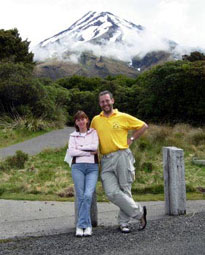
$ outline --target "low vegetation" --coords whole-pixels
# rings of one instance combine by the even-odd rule
[[[162,146],[175,146],[183,149],[184,152],[187,195],[188,199],[205,199],[204,194],[200,192],[200,187],[205,188],[205,166],[195,165],[192,160],[194,158],[205,159],[205,128],[194,128],[188,125],[182,124],[178,124],[173,127],[169,126],[161,126],[151,125],[148,131],[136,142],[132,146],[132,150],[136,160],[136,179],[133,185],[133,197],[139,201],[146,200],[163,200],[164,187],[162,157]],[[47,150],[35,156],[28,157],[23,153],[19,152],[13,157],[8,158],[0,163],[0,198],[13,199],[46,200],[74,201],[73,184],[70,167],[63,161],[65,156],[66,148],[61,149]],[[99,178],[97,189],[98,201],[107,201]],[[16,165],[11,164],[15,158]]]
[[[63,127],[64,122],[53,122],[46,120],[42,118],[33,118],[26,116],[21,116],[17,114],[15,115],[13,114],[9,116],[5,116],[0,117],[0,148],[6,147],[35,137],[41,135],[54,129]]]

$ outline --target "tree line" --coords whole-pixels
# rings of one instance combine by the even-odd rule
[[[205,54],[198,52],[193,52],[189,55],[184,55],[181,60],[169,62],[156,66],[149,70],[142,73],[136,78],[130,78],[123,75],[119,75],[114,77],[109,76],[104,79],[97,77],[85,77],[76,75],[63,78],[53,81],[48,78],[38,78],[33,75],[33,69],[36,63],[33,60],[33,53],[29,51],[29,43],[27,40],[23,41],[20,36],[17,29],[0,30],[0,116],[11,116],[15,112],[22,116],[41,117],[47,120],[52,121],[64,120],[68,124],[72,124],[72,117],[77,110],[81,109],[85,111],[91,118],[100,112],[98,104],[98,95],[101,90],[109,90],[113,93],[115,100],[115,107],[122,111],[129,113],[148,122],[173,124],[181,122],[197,125],[204,125],[205,121]]]

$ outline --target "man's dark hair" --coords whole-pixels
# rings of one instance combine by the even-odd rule
[[[101,95],[102,96],[106,94],[109,94],[111,99],[113,98],[113,95],[110,91],[106,90],[99,93],[99,99]]]

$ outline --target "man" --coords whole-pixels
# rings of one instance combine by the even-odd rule
[[[133,165],[134,159],[129,147],[133,142],[141,136],[148,127],[146,123],[128,114],[120,112],[116,109],[113,109],[114,99],[112,93],[108,91],[104,91],[99,94],[99,104],[102,110],[100,114],[94,117],[91,124],[91,127],[97,130],[100,143],[100,153],[102,154],[101,165],[101,178],[105,192],[109,200],[120,208],[118,219],[119,225],[121,232],[126,233],[130,232],[129,223],[130,219],[137,219],[141,222],[138,230],[143,230],[146,226],[147,223],[146,218],[147,211],[145,206],[143,207],[138,203],[133,200],[131,192],[131,186],[134,179],[135,170]],[[128,130],[134,130],[131,137],[127,138],[128,134]]]

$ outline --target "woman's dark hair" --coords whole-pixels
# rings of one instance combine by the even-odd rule
[[[82,119],[86,118],[88,120],[87,125],[87,129],[89,129],[90,125],[90,121],[88,117],[85,113],[86,112],[84,112],[80,110],[81,111],[77,111],[77,112],[74,116],[74,125],[77,132],[79,132],[79,127],[75,124],[77,123],[75,123],[77,119]]]

